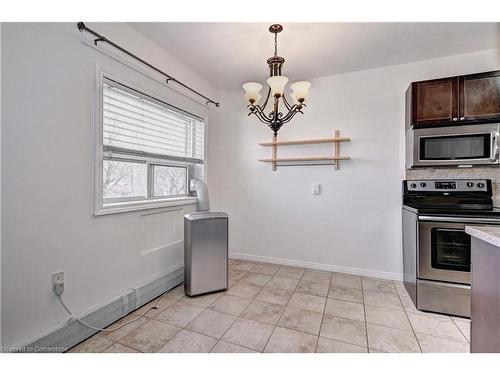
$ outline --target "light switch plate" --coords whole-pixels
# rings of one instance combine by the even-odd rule
[[[313,194],[316,195],[320,195],[321,193],[321,185],[319,184],[314,184],[313,187]]]

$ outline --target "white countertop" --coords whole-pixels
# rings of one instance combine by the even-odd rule
[[[470,235],[474,237],[484,241],[500,248],[500,226],[465,226],[465,232]]]

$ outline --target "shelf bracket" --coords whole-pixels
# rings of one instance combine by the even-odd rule
[[[334,166],[335,170],[339,170],[340,166],[340,162],[338,158],[340,155],[340,146],[339,142],[335,142],[334,145],[334,157],[336,158],[334,161]],[[340,139],[340,132],[339,130],[335,130],[334,134],[334,138],[338,139],[339,137]]]

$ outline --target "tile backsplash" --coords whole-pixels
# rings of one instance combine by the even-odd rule
[[[492,183],[493,197],[494,204],[496,207],[500,207],[500,167],[475,167],[471,168],[419,168],[408,170],[406,170],[406,179],[435,179],[458,178],[462,179],[473,178],[491,179]]]

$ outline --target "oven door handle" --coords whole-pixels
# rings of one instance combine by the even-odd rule
[[[447,217],[425,216],[418,216],[418,221],[445,222],[468,223],[492,224],[500,224],[500,218],[497,219],[493,218],[488,218],[466,217]]]
[[[493,142],[492,152],[490,160],[493,162],[494,162],[498,161],[499,157],[500,149],[499,142],[500,134],[499,132],[495,132],[493,135],[493,137],[492,144]]]

